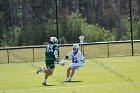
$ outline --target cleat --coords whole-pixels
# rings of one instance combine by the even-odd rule
[[[42,85],[46,86],[47,84],[44,82],[42,82]]]
[[[43,68],[41,67],[39,67],[36,73],[36,74],[40,74],[38,73],[43,72]]]
[[[64,82],[71,82],[71,78],[67,78]]]

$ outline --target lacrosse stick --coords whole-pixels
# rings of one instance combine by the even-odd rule
[[[84,47],[83,42],[85,37],[83,36],[79,36],[81,48],[81,52],[84,56]]]
[[[84,57],[84,45],[82,45],[85,37],[83,36],[79,36],[81,48],[81,52],[83,55]],[[81,64],[82,67],[83,65],[85,60],[85,56],[82,61],[81,59],[82,66]],[[81,56],[81,58],[82,58],[82,57]]]
[[[59,61],[61,66],[64,66],[66,61],[67,60],[61,59],[63,60]]]

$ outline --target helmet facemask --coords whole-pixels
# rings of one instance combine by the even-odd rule
[[[78,51],[79,47],[79,45],[78,44],[74,44],[73,47],[73,53],[76,53]]]
[[[73,53],[76,53],[78,50],[78,48],[73,48]]]

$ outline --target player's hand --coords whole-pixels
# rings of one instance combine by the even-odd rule
[[[58,57],[55,61],[56,61],[56,64],[59,64],[60,61]]]

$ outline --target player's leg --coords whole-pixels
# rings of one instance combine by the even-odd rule
[[[68,67],[67,70],[67,78],[69,78],[71,69],[71,67]]]
[[[45,76],[43,81],[42,84],[45,85],[47,84],[47,80],[50,74],[51,75],[52,75],[55,68],[55,66],[54,61],[50,60],[46,60],[45,64],[46,62],[46,68],[48,68],[44,70]]]
[[[46,68],[39,67],[36,73],[39,74],[40,73],[44,73],[42,72],[49,74],[50,75],[54,72],[50,69],[46,69]]]
[[[70,75],[71,68],[69,67],[68,66],[66,74],[66,78],[64,82],[67,82]]]
[[[75,72],[75,69],[77,68],[73,67],[74,68],[71,68],[70,78],[69,76],[70,82]]]
[[[71,81],[70,77],[72,68],[74,67],[74,63],[71,63],[68,68],[67,71],[67,77],[65,81],[66,82],[67,82]]]
[[[46,61],[45,59],[46,68],[42,68],[41,66],[37,69],[36,74],[43,73],[43,72],[46,73],[46,70],[47,66],[50,66],[51,65],[51,61],[46,59]],[[52,63],[53,63],[53,62],[52,61]],[[49,73],[49,72],[48,71],[48,73]]]
[[[45,75],[44,79],[42,83],[43,85],[47,85],[47,83],[46,83],[49,76],[53,74],[54,68],[50,69],[47,69],[44,71]]]
[[[69,77],[67,77],[66,81],[70,82],[71,80],[72,82],[72,77],[74,76],[75,72],[75,70],[77,70],[81,68],[81,64],[77,63],[72,63],[71,65],[70,63],[69,69],[70,67],[70,72]]]
[[[67,76],[64,82],[66,82],[71,81],[69,79],[71,72],[71,67],[68,67],[67,70]]]
[[[50,68],[52,69],[48,69],[44,70],[44,74],[45,73],[49,75],[52,75],[54,70],[54,68]]]
[[[47,85],[46,82],[46,81],[49,76],[46,72],[45,75],[45,77],[42,83],[43,85]]]
[[[75,67],[71,68],[70,66],[67,70],[67,77],[65,81],[68,82],[70,82],[71,81],[73,76],[75,72]]]
[[[40,66],[37,70],[36,73],[37,74],[44,72],[45,69]]]

